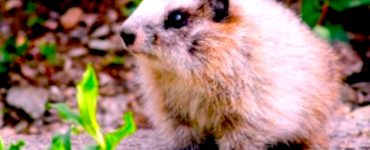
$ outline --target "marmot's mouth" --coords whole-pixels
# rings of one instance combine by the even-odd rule
[[[132,51],[128,50],[128,52],[132,53],[135,57],[138,56],[142,56],[146,57],[150,59],[157,59],[159,58],[155,55],[141,51]]]

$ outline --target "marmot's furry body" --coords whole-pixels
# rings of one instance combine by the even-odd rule
[[[130,18],[124,23],[122,35],[128,49],[137,59],[140,75],[141,88],[145,94],[146,108],[149,117],[159,132],[167,138],[174,148],[182,148],[191,145],[203,143],[207,138],[214,138],[220,150],[244,150],[265,149],[268,144],[291,142],[301,144],[307,149],[327,149],[326,122],[331,105],[337,97],[339,77],[335,64],[335,57],[330,47],[319,39],[295,16],[287,9],[272,0],[144,0]]]

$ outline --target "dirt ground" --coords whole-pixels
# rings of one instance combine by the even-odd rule
[[[0,0],[0,47],[6,45],[8,60],[0,59],[0,135],[8,142],[18,139],[25,139],[29,149],[45,149],[49,142],[51,135],[58,132],[64,132],[68,129],[68,125],[62,122],[56,114],[55,110],[49,108],[48,104],[63,102],[74,108],[76,107],[75,86],[81,78],[83,72],[87,64],[92,63],[99,77],[100,90],[98,114],[98,119],[105,131],[109,131],[122,125],[122,114],[127,111],[133,111],[135,115],[135,120],[140,130],[135,136],[124,141],[122,145],[123,149],[134,149],[138,146],[150,146],[161,140],[150,130],[151,126],[142,112],[140,96],[137,90],[138,86],[135,80],[135,66],[133,58],[121,47],[121,40],[118,34],[121,24],[137,4],[129,0],[100,0],[96,1],[80,0],[69,0],[59,1],[37,0],[33,1],[23,0]],[[342,91],[342,97],[338,102],[330,129],[332,149],[347,149],[370,150],[370,28],[363,22],[363,18],[370,18],[370,7],[363,7],[341,12],[328,11],[328,19],[343,24],[349,36],[349,42],[332,42],[333,46],[341,56],[340,65],[345,76]],[[92,141],[83,135],[82,137],[75,137],[74,144],[77,148],[82,145]],[[298,4],[290,4],[292,9],[299,10]],[[164,145],[160,145],[155,148],[161,149]],[[1,58],[6,55],[1,53]]]

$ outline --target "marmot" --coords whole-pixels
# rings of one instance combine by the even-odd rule
[[[317,37],[290,11],[282,5],[272,0],[144,0],[129,18],[123,23],[121,35],[128,51],[134,55],[139,66],[140,82],[146,101],[146,110],[155,128],[161,132],[157,135],[164,135],[175,150],[203,143],[209,138],[213,138],[219,150],[245,150],[266,149],[275,143],[300,143],[304,149],[328,149],[328,137],[326,133],[326,124],[332,103],[337,99],[340,78],[336,64],[336,56],[328,44]]]

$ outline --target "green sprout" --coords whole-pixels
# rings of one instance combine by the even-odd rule
[[[46,57],[47,61],[51,63],[52,64],[56,64],[57,62],[57,47],[55,43],[51,42],[45,42],[41,43],[39,47],[40,51],[41,54]]]
[[[72,131],[68,130],[67,133],[63,134],[57,134],[53,136],[51,146],[49,149],[50,150],[71,150],[71,137],[70,132]]]
[[[0,150],[5,150],[5,146],[2,138],[1,137],[0,135]]]
[[[60,117],[67,121],[68,121],[83,127],[83,128],[97,143],[97,145],[89,146],[88,149],[101,150],[114,150],[122,139],[132,134],[136,131],[136,126],[131,112],[126,113],[123,118],[124,122],[124,126],[115,131],[109,133],[103,134],[98,123],[96,119],[96,115],[98,92],[98,81],[94,71],[91,65],[88,65],[87,69],[84,74],[81,82],[77,86],[77,101],[79,113],[74,112],[65,104],[56,104],[51,107],[56,109]]]
[[[16,143],[11,144],[8,150],[20,150],[26,145],[24,141],[22,140],[20,141],[19,141]]]
[[[11,144],[7,150],[20,150],[25,146],[25,142],[23,141],[18,141],[17,143],[13,144]],[[0,137],[0,150],[4,150],[6,149],[3,139]]]

